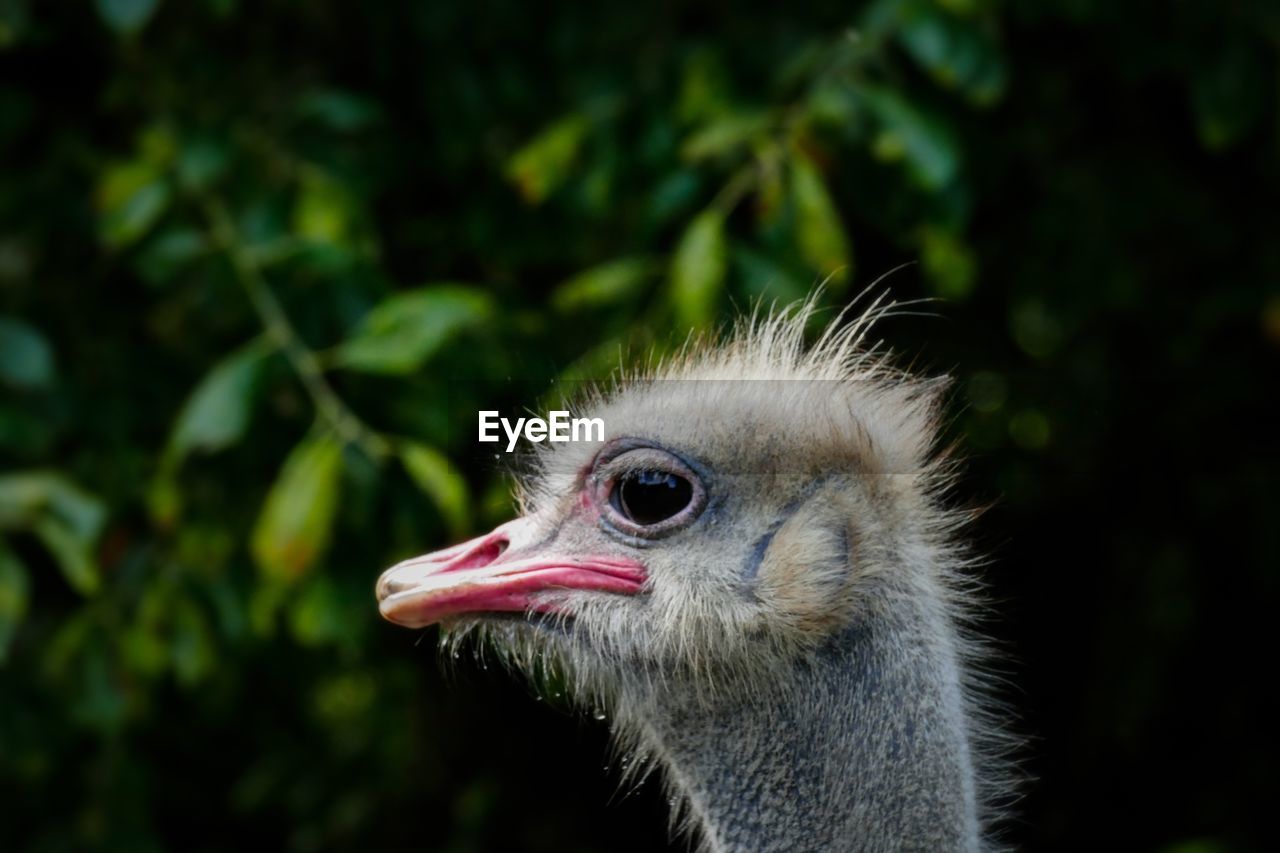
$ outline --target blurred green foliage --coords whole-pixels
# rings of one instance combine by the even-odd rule
[[[445,691],[429,655],[379,623],[370,590],[377,571],[397,559],[486,528],[511,514],[504,471],[473,454],[469,430],[486,387],[527,379],[533,385],[606,375],[622,360],[676,345],[757,300],[791,302],[825,281],[824,302],[838,307],[905,260],[919,265],[880,286],[948,301],[929,309],[957,321],[893,320],[887,326],[913,352],[958,368],[956,437],[979,458],[969,491],[1004,502],[983,528],[997,597],[1017,601],[1004,632],[1030,675],[1024,679],[1030,725],[1049,744],[1027,761],[1047,779],[1012,834],[1025,844],[1071,848],[1069,824],[1109,806],[1106,786],[1082,794],[1110,755],[1160,806],[1130,805],[1116,837],[1143,848],[1246,850],[1251,799],[1215,782],[1187,782],[1182,810],[1168,810],[1159,778],[1159,737],[1186,737],[1194,705],[1165,733],[1158,723],[1194,639],[1223,622],[1198,573],[1212,553],[1213,525],[1227,515],[1275,525],[1253,380],[1280,340],[1276,47],[1280,14],[1266,4],[876,0],[783,9],[571,5],[98,0],[63,4],[0,0],[0,842],[7,849],[223,849],[246,840],[280,849],[651,849],[665,838],[660,802],[604,808],[599,740],[517,690],[484,683]],[[1275,532],[1239,534],[1237,590],[1274,591]],[[1170,462],[1221,425],[1204,421],[1213,411],[1241,426],[1210,472]],[[1215,778],[1229,774],[1260,790],[1261,760],[1187,759]],[[1217,721],[1256,720],[1244,686],[1214,688]],[[1153,492],[1110,510],[1112,477],[1141,480]],[[1163,493],[1181,495],[1191,531],[1172,539]],[[1095,601],[1069,570],[1107,575],[1114,585]],[[1061,549],[1072,516],[1097,545]],[[504,406],[532,404],[513,383]]]

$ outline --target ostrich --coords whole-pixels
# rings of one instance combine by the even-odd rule
[[[956,532],[966,516],[943,505],[952,466],[934,447],[944,380],[919,378],[891,366],[887,353],[863,345],[868,327],[889,309],[874,306],[851,324],[835,323],[808,349],[803,334],[814,310],[812,300],[798,309],[743,319],[725,339],[694,340],[675,358],[592,394],[585,404],[606,426],[604,441],[542,445],[517,491],[520,517],[464,544],[401,562],[380,576],[376,593],[383,617],[412,629],[440,622],[446,648],[477,632],[514,667],[532,676],[558,671],[583,707],[607,709],[615,742],[647,768],[659,767],[676,808],[673,819],[708,851],[987,850],[995,805],[1005,792],[1001,740],[981,684],[982,645],[968,627],[975,594]]]

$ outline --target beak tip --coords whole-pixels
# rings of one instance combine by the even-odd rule
[[[401,563],[386,570],[381,574],[375,584],[375,597],[379,604],[381,609],[386,600],[395,594],[409,588],[414,585],[397,579],[398,570],[405,564]]]

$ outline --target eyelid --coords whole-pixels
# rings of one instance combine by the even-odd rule
[[[688,479],[695,479],[697,474],[674,455],[660,449],[646,446],[641,446],[624,450],[616,455],[598,462],[591,475],[593,481],[599,483],[611,480],[616,480],[629,473],[647,470],[659,470]]]
[[[593,466],[589,479],[589,489],[596,504],[599,508],[602,526],[636,545],[677,532],[697,520],[709,500],[704,480],[699,471],[672,452],[652,445],[625,440],[624,446],[603,449]],[[612,494],[620,479],[628,473],[643,470],[656,470],[671,474],[688,482],[692,488],[692,499],[686,508],[670,519],[648,526],[636,524],[621,516],[610,503]]]
[[[671,464],[672,460],[670,456],[642,454],[631,452],[620,456],[608,462],[600,469],[599,474],[615,479],[633,473],[650,470],[657,470],[683,476],[684,466]]]

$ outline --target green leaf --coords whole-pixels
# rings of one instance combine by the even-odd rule
[[[675,107],[676,115],[681,122],[692,123],[722,114],[730,108],[730,76],[719,53],[710,47],[703,47],[692,52],[686,61],[682,76],[680,90]]]
[[[777,167],[782,165],[782,152],[780,151],[771,158],[778,166],[760,170],[754,186],[754,209],[758,233],[763,237],[777,231],[784,223],[784,214],[789,213],[791,209],[785,203],[788,193],[786,169]]]
[[[14,636],[26,615],[29,602],[29,580],[26,568],[18,558],[4,543],[0,540],[0,667],[6,662],[9,648]]]
[[[852,258],[847,237],[837,209],[815,164],[801,151],[796,150],[791,159],[791,194],[796,216],[796,235],[799,252],[806,264],[824,279],[837,284],[846,281],[851,273]]]
[[[670,220],[694,207],[703,182],[700,173],[687,169],[682,169],[671,174],[656,183],[650,193],[645,217],[647,227],[653,229],[664,225]]]
[[[327,677],[317,684],[313,693],[311,705],[315,710],[317,717],[324,721],[331,730],[348,730],[369,718],[369,714],[375,712],[378,704],[379,682],[376,676],[366,671],[340,673]]]
[[[127,34],[139,31],[153,15],[158,5],[158,0],[95,0],[99,14],[107,25],[118,33]]]
[[[804,102],[806,121],[812,125],[846,133],[856,126],[859,116],[857,99],[847,83],[840,81],[817,86],[811,90]]]
[[[200,681],[212,671],[216,663],[213,636],[206,617],[201,609],[190,598],[175,596],[172,607],[172,631],[169,644],[169,653],[174,672],[182,684],[190,686]]]
[[[744,290],[748,295],[757,299],[787,304],[803,300],[810,289],[801,283],[792,273],[768,257],[742,244],[735,244],[732,253],[733,262]]]
[[[113,659],[110,644],[100,641],[87,642],[81,650],[70,704],[68,709],[72,719],[103,734],[110,734],[119,730],[128,712],[130,684],[122,677]]]
[[[484,291],[459,285],[432,285],[391,295],[376,306],[365,316],[353,336],[341,345],[335,357],[336,363],[340,366],[372,373],[407,374],[414,371],[459,333],[484,324],[494,312],[492,298]]]
[[[54,378],[54,361],[52,349],[46,339],[39,331],[22,320],[0,316],[0,381],[14,388],[30,389],[48,386]]]
[[[122,248],[135,242],[150,230],[163,214],[171,199],[171,188],[156,163],[143,158],[107,168],[97,187],[96,200],[100,215],[99,230],[103,240],[111,247]]]
[[[913,3],[904,15],[897,34],[905,50],[943,87],[962,90],[973,102],[986,105],[995,102],[1003,93],[1007,79],[1004,62],[994,41],[971,19],[966,20],[946,13],[931,3]]]
[[[973,291],[976,275],[976,260],[973,252],[959,236],[947,230],[935,227],[925,227],[921,233],[922,269],[937,294],[947,299],[962,300],[968,298]]]
[[[336,89],[317,89],[304,94],[297,103],[296,110],[300,118],[315,121],[339,132],[359,131],[379,121],[381,117],[381,110],[377,102],[369,98],[352,92]]]
[[[162,462],[159,470],[148,486],[145,496],[145,500],[149,516],[154,524],[161,529],[170,529],[176,524],[182,512],[183,496],[177,478],[177,472],[173,463],[166,459]]]
[[[216,364],[200,382],[188,398],[178,416],[170,436],[168,448],[169,462],[174,465],[191,452],[214,452],[233,445],[243,437],[249,421],[255,392],[268,349],[261,342],[255,341],[237,350]]]
[[[0,528],[19,529],[30,528],[40,517],[52,515],[78,538],[88,543],[95,541],[100,534],[106,517],[106,508],[99,499],[77,486],[59,473],[44,471],[27,471],[0,476]]]
[[[0,5],[0,50],[10,49],[23,41],[28,36],[32,29],[30,20],[31,16],[25,4],[12,2],[12,0],[4,0]]]
[[[1014,340],[1026,353],[1037,359],[1047,358],[1057,350],[1064,340],[1065,332],[1060,316],[1051,310],[1040,300],[1030,300],[1011,306],[1009,319]]]
[[[918,184],[927,190],[937,190],[950,183],[958,172],[960,157],[957,143],[951,130],[940,118],[913,105],[892,90],[867,86],[860,90],[861,97],[880,122],[884,136],[878,143],[878,153],[887,159],[900,157],[905,160],[909,172]]]
[[[171,657],[164,633],[175,602],[172,587],[156,582],[143,589],[137,607],[130,617],[121,638],[120,651],[122,661],[131,673],[146,678],[154,678],[162,674],[169,666]]]
[[[51,637],[41,647],[41,668],[45,677],[54,681],[62,681],[70,677],[73,664],[80,658],[85,647],[92,641],[95,630],[95,613],[87,608],[82,608],[72,612],[55,627]]]
[[[509,473],[504,476],[499,476],[491,479],[480,498],[480,511],[484,524],[488,527],[492,527],[511,518],[519,510],[512,496],[515,483],[513,476]]]
[[[96,592],[101,584],[94,556],[94,551],[106,517],[106,510],[102,502],[57,473],[34,471],[0,476],[0,528],[29,530],[39,539],[54,558],[67,581],[73,588],[86,595]]]
[[[1212,151],[1224,150],[1244,138],[1267,112],[1267,62],[1264,56],[1249,43],[1235,42],[1222,50],[1217,57],[1207,57],[1197,64],[1191,87],[1191,96],[1198,135],[1203,146]]]
[[[342,464],[342,447],[327,436],[305,439],[291,452],[269,492],[251,537],[251,551],[260,569],[269,579],[291,581],[303,576],[327,548],[338,503]]]
[[[293,599],[292,585],[285,581],[267,579],[252,589],[248,605],[248,621],[253,633],[260,637],[270,637],[274,635],[279,614],[285,604]]]
[[[172,166],[179,152],[179,141],[173,127],[167,120],[160,118],[141,128],[135,136],[135,148],[139,160],[146,163],[159,170],[167,169]]]
[[[574,114],[561,119],[545,129],[510,158],[506,170],[507,177],[515,184],[526,201],[536,204],[544,200],[564,183],[576,162],[589,126],[585,116]]]
[[[749,144],[768,130],[769,122],[766,113],[737,113],[713,119],[687,138],[681,146],[681,155],[686,161],[695,162],[731,153]]]
[[[350,627],[344,614],[340,597],[332,582],[328,578],[320,577],[311,580],[290,602],[288,614],[290,629],[296,641],[302,646],[317,647],[336,642],[344,638]]]
[[[727,266],[727,248],[724,218],[717,210],[706,210],[693,219],[681,237],[673,255],[671,272],[673,292],[672,297],[678,320],[684,324],[695,326],[705,325],[713,318],[719,298],[724,288]]]
[[[209,188],[226,173],[231,159],[231,153],[225,141],[211,135],[198,135],[184,141],[178,154],[176,165],[177,173],[182,185],[192,190],[203,190]]]
[[[143,279],[149,284],[156,286],[168,283],[193,261],[211,252],[210,242],[202,232],[191,228],[179,227],[166,229],[157,234],[142,247],[135,259],[135,268]]]
[[[347,245],[358,216],[357,204],[345,186],[334,180],[310,173],[303,181],[293,209],[292,224],[293,231],[298,237],[314,243],[340,246]]]
[[[551,295],[552,306],[558,311],[568,312],[614,304],[625,300],[637,293],[647,278],[655,272],[655,265],[650,258],[637,257],[620,259],[596,266],[579,273],[558,286]]]
[[[181,511],[182,498],[177,482],[178,468],[186,457],[193,452],[213,453],[239,442],[246,432],[262,369],[271,350],[260,341],[254,341],[240,348],[216,364],[191,393],[176,418],[159,470],[148,489],[146,499],[151,518],[159,527],[168,528],[176,522]]]
[[[77,531],[64,520],[54,515],[48,514],[37,517],[30,528],[54,558],[67,582],[81,594],[90,595],[99,590],[101,578],[92,552],[93,542],[79,535]]]
[[[445,455],[430,447],[419,443],[407,441],[399,447],[399,454],[405,469],[425,495],[429,497],[440,511],[451,535],[460,536],[467,529],[469,497],[466,481],[458,470]]]

